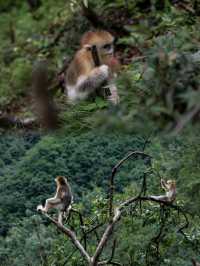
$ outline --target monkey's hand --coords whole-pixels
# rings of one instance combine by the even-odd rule
[[[106,80],[107,79],[108,79],[110,74],[110,70],[109,66],[108,66],[104,64],[105,65],[100,65],[102,66],[98,67],[98,71],[99,69],[100,73],[102,73]]]
[[[165,190],[167,190],[166,181],[165,180],[161,178],[161,182],[160,180],[161,184],[161,187]]]
[[[117,87],[113,84],[109,84],[109,87],[108,85],[111,95],[108,96],[108,100],[113,104],[115,105],[119,104],[120,100],[117,90]]]
[[[84,77],[79,78],[76,89],[80,92],[88,94],[95,91],[96,89],[100,87],[108,81],[110,73],[110,70],[108,66],[106,65],[102,65],[99,67],[97,67],[92,70],[88,76],[83,78]]]

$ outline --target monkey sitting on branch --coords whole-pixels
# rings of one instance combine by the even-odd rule
[[[57,209],[58,211],[58,221],[61,225],[62,224],[63,216],[69,214],[70,209],[73,202],[73,197],[70,186],[66,178],[62,176],[57,176],[55,180],[57,187],[55,196],[52,198],[47,199],[44,208],[42,205],[38,205],[37,207],[37,211],[48,212],[49,209]]]
[[[169,180],[165,181],[164,179],[161,179],[161,186],[166,192],[166,194],[165,195],[155,196],[150,196],[151,199],[159,200],[167,203],[172,203],[176,198],[176,181],[174,180]]]
[[[88,32],[84,34],[81,40],[81,48],[76,53],[74,57],[67,70],[65,79],[66,83],[66,93],[70,102],[74,103],[80,100],[86,99],[90,97],[94,97],[99,95],[104,97],[113,104],[119,103],[119,98],[116,85],[114,84],[113,80],[120,68],[120,64],[118,60],[114,57],[114,38],[108,31],[100,31]]]

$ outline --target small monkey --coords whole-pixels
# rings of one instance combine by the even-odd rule
[[[174,180],[169,180],[165,181],[164,179],[161,179],[161,187],[166,191],[166,195],[156,196],[150,196],[150,198],[163,201],[170,203],[171,203],[175,200],[176,196],[176,181]]]
[[[62,176],[57,176],[55,179],[55,181],[57,185],[56,193],[54,197],[52,198],[47,199],[44,208],[42,205],[38,205],[37,207],[37,211],[42,210],[40,211],[45,212],[47,213],[49,209],[55,208],[56,209],[59,211],[58,217],[58,221],[61,225],[62,223],[62,219],[64,214],[68,213],[71,208],[72,202],[73,204],[73,198],[70,186],[66,178]]]
[[[119,98],[116,86],[112,81],[117,74],[120,68],[120,64],[118,60],[114,57],[114,38],[109,32],[105,31],[91,31],[84,34],[81,40],[81,48],[76,53],[73,60],[70,64],[66,74],[66,91],[69,101],[73,103],[77,101],[77,100],[81,100],[98,95],[104,96],[102,87],[108,84],[110,92],[106,97],[111,103],[116,104],[119,102]],[[96,66],[92,53],[92,49],[95,45],[98,53],[99,61],[99,66]]]

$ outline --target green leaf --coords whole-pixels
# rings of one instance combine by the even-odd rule
[[[101,109],[102,109],[108,106],[108,102],[103,99],[99,97],[98,96],[95,100],[96,105]]]

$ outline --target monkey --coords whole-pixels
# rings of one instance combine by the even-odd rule
[[[66,82],[66,87],[65,91],[68,97],[68,100],[72,103],[76,103],[77,101],[87,99],[91,97],[95,97],[97,95],[104,96],[103,93],[104,89],[100,89],[105,85],[108,85],[110,90],[109,95],[106,96],[107,100],[114,104],[119,103],[119,98],[117,88],[113,81],[120,69],[120,64],[118,60],[114,57],[114,37],[107,31],[100,30],[98,31],[90,31],[85,33],[81,39],[80,45],[80,49],[77,51],[66,72],[65,80]],[[92,52],[92,47],[96,46],[98,54],[99,61],[99,65],[96,66]]]
[[[57,185],[56,193],[54,197],[52,198],[47,199],[44,208],[42,205],[38,205],[37,207],[37,211],[48,212],[48,210],[53,208],[58,210],[58,221],[61,225],[64,214],[68,214],[71,208],[71,206],[73,202],[73,197],[70,186],[66,178],[62,176],[57,176],[55,179],[55,181]]]
[[[150,196],[150,198],[163,201],[166,202],[171,203],[175,200],[176,196],[176,181],[174,180],[169,180],[165,181],[164,179],[161,179],[161,187],[166,191],[166,195],[156,196]]]

